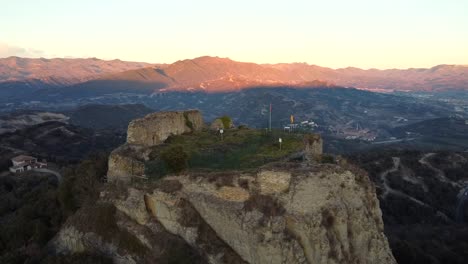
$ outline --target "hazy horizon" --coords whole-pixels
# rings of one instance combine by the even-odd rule
[[[14,57],[20,58],[31,59],[46,59],[50,60],[59,59],[72,59],[70,60],[78,59],[76,60],[85,59],[95,59],[105,61],[112,61],[117,60],[129,62],[145,63],[152,64],[162,64],[169,65],[175,63],[179,61],[188,60],[193,60],[198,58],[207,57],[227,59],[231,60],[235,62],[246,63],[254,63],[260,65],[265,65],[288,64],[306,64],[312,66],[316,66],[333,69],[334,70],[350,68],[356,68],[364,70],[397,70],[420,69],[428,69],[439,66],[443,65],[468,67],[468,64],[440,64],[434,65],[427,67],[419,67],[397,68],[379,68],[371,67],[369,68],[352,66],[352,65],[344,67],[329,67],[321,65],[311,63],[303,62],[280,62],[264,63],[260,63],[249,61],[242,61],[227,57],[212,55],[214,56],[205,55],[199,56],[192,58],[185,58],[181,59],[171,62],[166,63],[145,61],[135,61],[123,60],[119,58],[110,59],[106,59],[95,57],[73,57],[69,56],[65,57],[32,57],[11,55],[6,57],[0,57],[0,59],[6,59]]]
[[[231,3],[210,0],[161,2],[148,0],[134,1],[116,0],[67,2],[55,0],[37,1],[18,0],[2,3],[3,14],[0,18],[0,57],[16,56],[38,58],[64,57],[114,59],[155,63],[172,63],[178,60],[207,56],[229,57],[233,60],[263,64],[303,62],[336,69],[349,67],[385,69],[429,68],[441,64],[468,65],[468,36],[466,32],[468,21],[464,11],[468,9],[468,2],[455,0],[443,1],[373,1],[369,0],[316,2],[301,0],[285,1],[238,1]]]

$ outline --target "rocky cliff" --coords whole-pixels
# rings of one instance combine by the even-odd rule
[[[130,122],[127,133],[127,144],[134,144],[146,146],[152,146],[160,144],[171,135],[177,135],[193,131],[200,130],[204,125],[201,113],[197,110],[191,110],[187,111],[159,112],[150,114],[140,119],[136,119]]]
[[[268,165],[250,173],[228,172],[191,173],[187,175],[169,176],[160,182],[139,184],[118,191],[113,187],[102,193],[99,203],[113,209],[118,217],[110,219],[105,225],[114,226],[114,240],[107,238],[105,228],[95,227],[96,223],[79,214],[82,220],[71,219],[55,240],[55,248],[62,253],[89,251],[105,253],[122,263],[144,263],[149,256],[157,258],[154,252],[161,252],[162,242],[157,240],[156,232],[182,239],[187,250],[194,249],[209,263],[395,263],[384,234],[381,213],[374,188],[367,176],[356,170],[337,165],[309,164],[298,162],[282,162]],[[132,240],[138,250],[129,250],[120,239]]]
[[[336,164],[321,164],[316,157],[322,155],[322,141],[319,135],[304,136],[304,158],[298,160],[297,155],[253,169],[217,171],[207,169],[189,170],[177,175],[167,175],[161,179],[129,181],[131,176],[144,173],[146,161],[154,144],[163,140],[171,134],[185,133],[187,127],[200,130],[202,119],[198,112],[192,111],[188,115],[183,112],[153,114],[129,124],[129,142],[115,150],[109,158],[109,182],[96,203],[82,208],[68,220],[51,245],[59,255],[86,252],[112,257],[115,263],[249,263],[253,264],[312,263],[328,264],[343,263],[396,263],[394,259],[383,231],[382,217],[374,187],[365,173],[341,161]],[[157,141],[153,141],[152,134],[157,135]]]
[[[142,118],[131,121],[128,127],[127,136],[127,142],[112,152],[109,158],[109,169],[107,177],[110,182],[118,180],[129,182],[132,176],[142,177],[145,173],[144,162],[148,159],[148,155],[152,146],[159,145],[171,135],[178,135],[201,130],[204,124],[200,111],[196,110],[189,110],[187,111],[159,112],[150,114]]]

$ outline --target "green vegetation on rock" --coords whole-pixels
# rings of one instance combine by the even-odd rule
[[[179,173],[186,169],[188,165],[187,162],[189,156],[181,145],[175,145],[167,148],[162,152],[161,153],[161,158],[168,167],[170,171],[175,173]]]
[[[185,121],[186,126],[190,128],[193,132],[194,128],[192,121],[191,122],[188,116],[188,114],[189,113],[185,112],[183,114]]]
[[[206,130],[183,135],[172,136],[166,140],[164,144],[154,147],[150,155],[150,161],[146,162],[146,171],[147,175],[153,178],[159,178],[169,172],[173,172],[177,173],[187,169],[241,170],[255,168],[267,163],[281,159],[301,150],[303,146],[302,139],[302,135],[288,134],[277,131],[269,133],[259,130],[244,129],[238,130],[226,130],[222,140],[218,133]],[[280,150],[278,139],[282,137],[282,145]]]
[[[220,117],[220,119],[222,122],[225,129],[229,129],[232,125],[232,119],[228,116],[225,115],[225,116]]]

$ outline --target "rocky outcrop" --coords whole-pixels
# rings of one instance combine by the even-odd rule
[[[127,222],[126,226],[136,226],[125,229],[149,252],[154,252],[153,247],[162,247],[156,242],[151,242],[152,232],[168,235],[179,237],[203,256],[208,263],[385,263],[396,263],[393,257],[384,234],[381,213],[374,187],[366,175],[357,170],[337,165],[326,165],[314,163],[289,162],[271,164],[249,173],[231,172],[192,173],[188,175],[170,176],[163,180],[154,184],[145,184],[128,189],[125,193],[110,191],[102,195],[101,202],[111,203],[119,214],[124,215]],[[77,235],[78,228],[71,224],[62,230],[56,240],[62,249],[90,250],[85,246],[90,235]],[[126,259],[128,264],[135,260],[139,263],[151,263],[136,257],[129,250],[120,248],[117,244],[113,256],[117,259]],[[100,243],[101,251],[113,249],[107,245]],[[142,232],[135,227],[146,230]]]
[[[157,222],[152,219],[145,206],[144,192],[136,189],[118,190],[109,187],[101,195],[101,199],[94,205],[89,205],[81,209],[74,215],[70,217],[52,241],[50,245],[56,254],[65,255],[77,253],[91,253],[105,256],[111,258],[117,264],[155,263],[186,263],[187,259],[191,259],[191,263],[204,263],[202,257],[182,239],[169,233]],[[182,262],[176,260],[185,260]]]
[[[323,141],[320,135],[318,134],[309,134],[304,136],[304,153],[305,159],[310,161],[315,160],[317,160],[323,153]]]
[[[150,148],[156,145],[163,143],[169,136],[192,132],[201,130],[204,124],[200,111],[196,110],[189,110],[187,111],[159,112],[150,114],[142,118],[131,121],[128,127],[127,136],[127,143],[112,151],[109,157],[109,168],[107,176],[109,182],[118,181],[128,182],[134,177],[144,177],[145,173],[145,163],[151,150]]]
[[[136,119],[130,122],[127,133],[127,143],[141,145],[149,147],[160,144],[171,135],[177,135],[189,132],[200,130],[204,125],[201,113],[197,110],[190,110],[186,111],[160,112],[150,114],[140,119]]]
[[[170,194],[156,190],[146,196],[147,206],[151,213],[169,232],[182,236],[190,245],[196,245],[197,237],[203,232],[198,225],[188,227],[184,225],[185,213],[184,204],[188,202],[217,236],[247,263],[395,263],[383,231],[383,225],[380,208],[373,187],[366,175],[357,175],[348,170],[335,166],[311,165],[307,167],[297,164],[280,164],[276,167],[264,168],[254,175],[242,175],[243,180],[249,179],[249,188],[238,187],[239,175],[233,175],[233,186],[220,188],[202,178],[192,179],[185,177],[177,177],[184,187],[180,191]],[[210,263],[224,263],[214,260]]]
[[[333,264],[341,263],[370,264],[375,263],[396,264],[383,231],[383,222],[374,187],[365,173],[345,164],[322,164],[318,162],[322,154],[322,138],[318,135],[305,135],[304,140],[305,148],[301,155],[306,159],[290,157],[290,161],[271,163],[254,171],[194,171],[181,175],[171,175],[156,181],[132,182],[130,177],[144,174],[145,163],[156,142],[161,142],[172,134],[186,133],[188,127],[193,130],[201,129],[202,121],[198,111],[151,114],[143,119],[147,121],[135,120],[129,126],[128,142],[112,152],[109,159],[108,184],[97,203],[81,209],[68,220],[53,242],[53,246],[57,253],[93,252],[112,257],[116,263],[166,263],[174,257],[185,259],[189,257],[192,263],[244,263],[259,264],[308,263]],[[171,251],[174,247],[182,250]]]
[[[137,145],[124,144],[110,153],[108,164],[108,169],[107,178],[109,182],[117,181],[121,181],[128,182],[132,177],[136,176],[142,177],[145,173],[145,165],[144,163],[150,150],[147,148]]]

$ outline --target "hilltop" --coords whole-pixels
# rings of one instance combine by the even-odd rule
[[[217,130],[208,130],[198,110],[153,113],[130,122],[127,134],[127,142],[112,152],[109,158],[107,178],[108,182],[100,193],[98,200],[81,208],[67,220],[50,244],[57,254],[68,256],[78,253],[96,256],[104,255],[122,263],[186,262],[219,264],[228,263],[396,263],[383,233],[383,222],[373,186],[366,174],[343,161],[337,162],[332,158],[322,155],[322,141],[319,135],[280,134],[284,139],[282,149],[278,145],[276,135],[242,127],[236,128],[223,121],[225,132],[223,139]],[[169,244],[181,250],[167,250]]]

